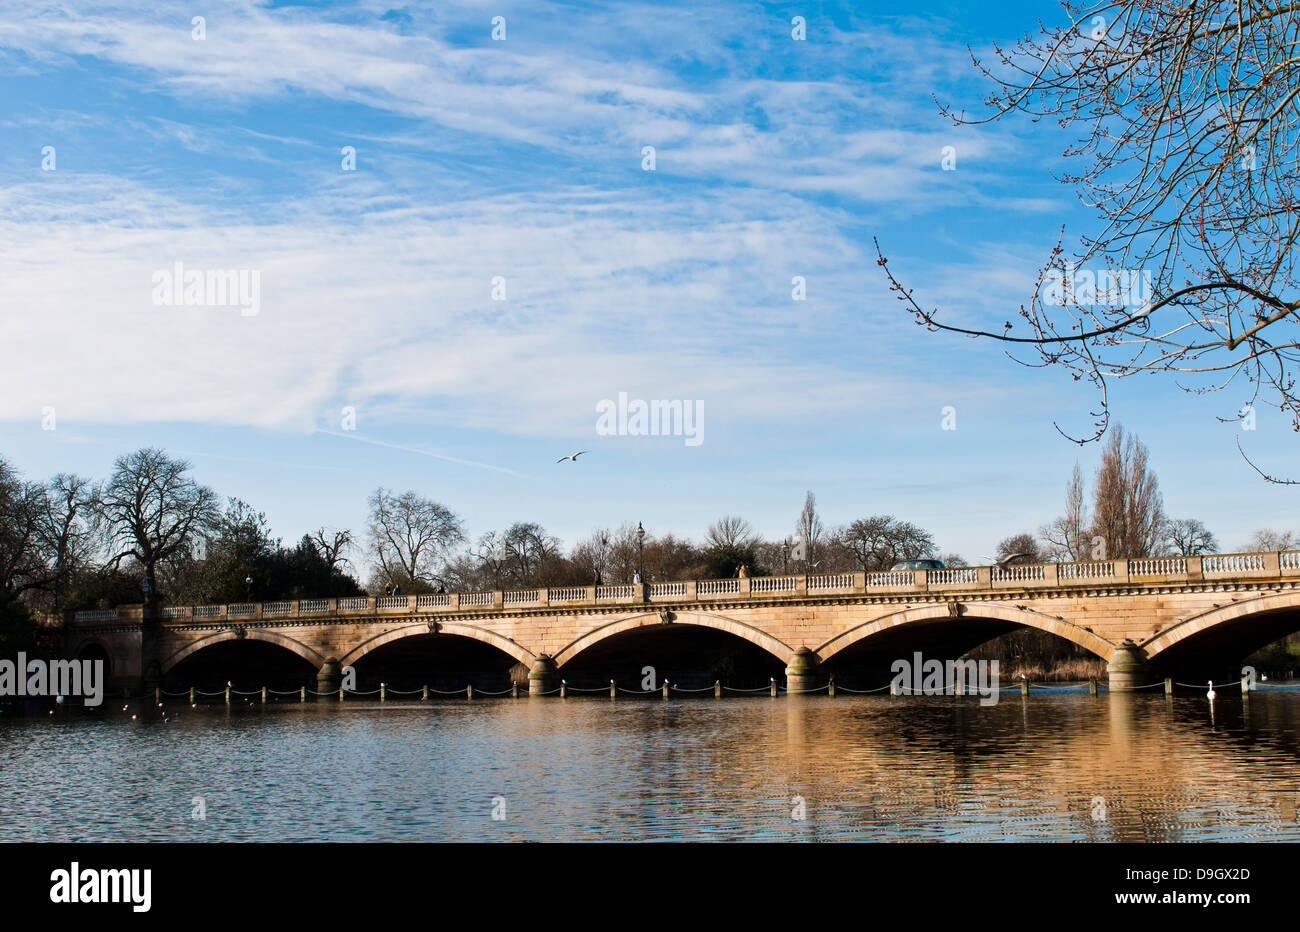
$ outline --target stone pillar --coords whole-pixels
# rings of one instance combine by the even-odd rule
[[[329,656],[324,662],[317,675],[317,692],[323,694],[330,694],[338,691],[341,685],[341,669],[338,659]]]
[[[548,655],[543,654],[536,659],[528,673],[530,697],[537,696],[554,691],[559,685],[558,668],[553,658]]]
[[[1108,665],[1108,688],[1113,692],[1127,691],[1139,686],[1149,685],[1151,675],[1148,670],[1144,653],[1133,641],[1126,639],[1116,650]]]
[[[794,693],[814,689],[820,685],[819,661],[815,654],[805,646],[798,649],[791,658],[785,670],[787,692]]]

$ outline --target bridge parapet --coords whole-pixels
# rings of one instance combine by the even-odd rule
[[[163,620],[175,623],[233,620],[281,619],[347,615],[380,617],[480,611],[495,612],[529,612],[539,608],[619,605],[652,602],[694,602],[832,597],[839,595],[885,595],[987,591],[1090,588],[1127,584],[1300,578],[1300,550],[1279,552],[1158,557],[1151,558],[878,572],[792,575],[591,586],[579,586],[393,596],[289,600],[269,602],[164,607]],[[66,620],[79,625],[127,624],[142,621],[143,606],[131,605],[118,608],[76,612]]]

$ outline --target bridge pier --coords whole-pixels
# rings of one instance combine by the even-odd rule
[[[1111,692],[1127,691],[1139,686],[1148,685],[1150,676],[1144,652],[1133,641],[1125,639],[1116,650],[1108,664],[1108,685]]]
[[[805,646],[800,648],[793,654],[785,669],[787,692],[794,693],[815,689],[820,685],[820,665],[816,654],[810,649]]]
[[[558,667],[551,656],[544,654],[538,657],[533,664],[528,674],[529,684],[529,697],[540,696],[559,688],[559,681]]]
[[[335,657],[329,657],[324,662],[317,675],[317,692],[321,694],[333,694],[339,692],[342,680],[340,663]]]

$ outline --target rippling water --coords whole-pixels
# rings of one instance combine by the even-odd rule
[[[0,719],[0,841],[169,840],[1053,840],[1126,841],[1299,839],[1300,759],[1296,737],[1300,691],[1220,698],[1212,711],[1205,698],[1067,693],[1004,696],[997,706],[982,708],[974,698],[803,697],[637,701],[624,699],[486,700],[432,703],[276,704],[233,709],[175,707],[170,724],[148,703],[95,714]],[[206,818],[195,820],[196,798],[202,798]]]

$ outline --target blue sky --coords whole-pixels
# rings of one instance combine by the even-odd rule
[[[930,528],[943,548],[979,560],[1006,534],[1034,529],[1058,514],[1072,463],[1091,472],[1098,450],[1069,443],[1052,426],[1087,433],[1094,399],[1064,373],[1016,366],[996,346],[921,331],[888,291],[874,259],[873,235],[925,305],[940,304],[951,321],[995,325],[1015,315],[1063,225],[1069,242],[1091,221],[1059,174],[1065,138],[1051,125],[1020,120],[958,129],[941,117],[931,96],[975,112],[986,90],[967,58],[1060,14],[1054,4],[820,4],[205,3],[182,11],[173,3],[6,1],[0,14],[0,453],[33,478],[62,470],[103,477],[118,454],[149,444],[189,457],[203,483],[257,505],[287,541],[319,525],[363,527],[366,495],[377,486],[417,490],[458,510],[472,534],[534,519],[567,541],[625,520],[696,536],[720,514],[742,514],[769,536],[787,535],[810,488],[830,525],[888,511]],[[1201,517],[1230,549],[1260,526],[1294,527],[1294,492],[1264,483],[1238,458],[1229,417],[1246,398],[1192,396],[1149,378],[1111,386],[1113,416],[1147,443],[1171,515]],[[261,309],[155,306],[151,275],[180,261],[188,268],[257,270]],[[597,436],[596,404],[618,397],[703,401],[703,443],[688,447],[681,437]],[[1293,462],[1294,436],[1284,420],[1263,408],[1242,445],[1277,473]],[[807,301],[791,300],[793,277],[805,278]],[[792,39],[792,16],[805,17],[807,40]],[[957,430],[940,429],[945,406],[955,407]],[[505,16],[505,40],[492,40],[492,17]],[[943,147],[956,149],[956,170],[941,169]],[[655,171],[643,170],[643,146],[655,147]],[[195,40],[191,16],[205,17],[206,38]],[[590,450],[577,464],[554,461],[576,449]],[[42,170],[43,148],[54,147],[55,170]],[[495,277],[505,280],[506,300],[492,300]],[[357,170],[341,167],[350,145]]]

